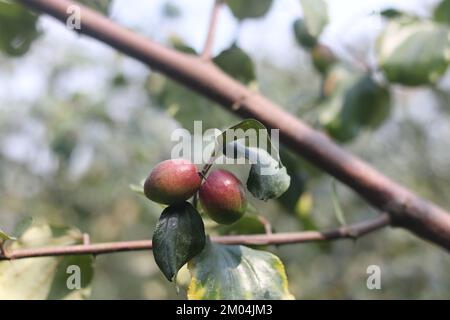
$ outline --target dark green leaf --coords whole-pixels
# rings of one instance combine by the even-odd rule
[[[284,267],[279,258],[268,252],[256,250],[243,246],[235,246],[214,244],[208,241],[202,253],[189,262],[188,267],[192,276],[188,291],[188,298],[192,300],[249,300],[262,299],[266,300],[271,299],[294,299],[288,289],[288,282]]]
[[[278,149],[271,143],[270,137],[269,133],[267,129],[262,123],[257,120],[253,119],[245,119],[237,124],[232,126],[225,130],[223,132],[217,139],[220,145],[225,146],[229,143],[238,140],[245,139],[245,145],[249,146],[249,141],[254,144],[250,145],[250,146],[255,147],[254,142],[250,140],[256,140],[257,146],[259,147],[263,147],[275,157],[277,161],[280,161]],[[262,146],[261,144],[266,144]]]
[[[247,182],[247,189],[256,197],[262,200],[266,200],[276,198],[285,192],[289,186],[290,178],[281,162],[278,149],[271,143],[270,136],[267,130],[263,124],[253,119],[247,119],[225,130],[218,138],[218,144],[224,146],[223,151],[226,156],[230,158],[246,158],[252,164]]]
[[[450,24],[450,0],[442,0],[439,5],[435,8],[434,13],[434,20],[440,23]]]
[[[328,10],[327,3],[323,0],[300,0],[302,6],[303,12],[303,18],[305,22],[308,32],[311,36],[317,39],[320,35],[324,28],[328,23]]]
[[[390,94],[387,88],[376,83],[369,74],[357,78],[353,75],[349,74],[346,76],[337,76],[337,81],[343,82],[337,85],[331,97],[323,103],[324,111],[321,115],[321,121],[329,135],[338,140],[343,142],[348,141],[356,137],[362,128],[376,128],[386,120],[390,113]]]
[[[94,260],[92,256],[87,255],[85,256],[51,257],[32,259],[17,260],[12,263],[9,261],[0,262],[0,300],[11,299],[29,300],[30,299],[85,299],[89,297],[91,290],[91,284],[93,276],[93,264]],[[27,248],[51,246],[64,246],[80,244],[83,235],[77,230],[72,228],[43,225],[30,227],[26,231],[17,242],[12,243],[10,250],[14,250]],[[71,281],[69,277],[73,274],[69,272],[68,266],[71,266],[79,271],[80,288],[72,287],[68,287],[67,284],[79,284]]]
[[[7,54],[13,56],[20,56],[26,53],[29,49],[32,43],[40,34],[37,28],[37,24],[38,16],[17,3],[0,1],[0,50],[4,51]]]
[[[278,153],[274,156],[272,155],[262,148],[248,147],[238,141],[227,143],[233,146],[234,154],[237,158],[244,157],[251,163],[251,167],[246,185],[248,190],[257,198],[264,201],[276,198],[280,196],[289,188],[290,182],[290,177],[287,173],[286,169],[277,158],[279,157]],[[229,152],[227,150],[227,156],[229,156]]]
[[[379,64],[387,79],[391,82],[411,86],[434,84],[440,79],[445,72],[450,61],[450,47],[449,30],[445,26],[434,23],[430,21],[421,21],[406,17],[391,20],[384,31],[379,37],[377,43],[377,52]]]
[[[247,54],[247,53],[237,46],[233,44],[230,48],[223,51],[216,57],[214,59],[215,64],[235,79],[245,84],[249,84],[256,79],[254,67],[252,60]]]
[[[233,14],[237,19],[242,20],[246,18],[258,18],[264,16],[269,10],[272,4],[272,0],[226,0],[226,2]]]
[[[169,281],[172,281],[181,267],[200,252],[203,248],[205,244],[205,236],[204,225],[201,217],[195,208],[188,203],[188,201],[180,204],[169,206],[162,213],[153,236],[153,252],[156,263]]]
[[[389,9],[385,9],[380,12],[380,15],[386,18],[390,19],[399,17],[403,15],[403,12],[400,11],[394,8],[387,8]]]
[[[317,38],[311,35],[303,19],[299,18],[294,21],[293,26],[294,34],[297,42],[303,47],[307,49],[311,49],[315,46],[317,42]]]

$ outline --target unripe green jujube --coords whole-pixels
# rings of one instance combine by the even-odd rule
[[[185,201],[194,195],[201,185],[201,179],[196,166],[189,161],[184,159],[173,159],[169,160],[166,160],[155,166],[146,180],[144,186],[144,194],[151,200],[163,204],[171,205]]]
[[[325,74],[330,68],[336,61],[336,58],[334,54],[331,49],[327,46],[321,44],[317,44],[311,51],[312,59],[314,65],[318,72]]]
[[[247,206],[247,202],[243,185],[239,179],[234,176],[231,172],[219,169],[211,172],[200,188],[199,193],[200,200],[203,207],[212,220],[221,224],[232,224],[241,218],[245,213]]]

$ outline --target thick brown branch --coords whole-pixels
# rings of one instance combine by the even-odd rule
[[[209,24],[207,36],[202,53],[201,57],[205,60],[210,60],[211,58],[211,54],[214,41],[214,37],[216,32],[217,25],[219,14],[220,9],[223,2],[223,0],[215,0],[212,11]]]
[[[422,199],[407,189],[384,176],[369,165],[337,145],[322,133],[316,131],[263,96],[251,91],[245,86],[231,78],[212,64],[206,63],[198,57],[171,50],[117,25],[100,14],[81,6],[81,33],[89,35],[144,63],[218,103],[230,111],[244,117],[256,118],[270,128],[279,128],[281,141],[303,157],[349,186],[375,207],[381,211],[390,213],[393,225],[404,227],[421,237],[450,250],[450,214],[443,209]],[[75,3],[69,0],[19,0],[28,6],[51,15],[65,23],[67,16],[67,8]]]
[[[236,235],[211,237],[211,240],[216,243],[227,244],[257,245],[278,245],[342,239],[350,238],[354,239],[389,225],[390,221],[388,214],[382,214],[374,219],[328,231],[312,231],[287,233],[252,235]],[[12,260],[30,258],[56,256],[79,255],[91,254],[96,255],[111,253],[131,251],[152,250],[152,240],[141,240],[139,241],[134,241],[80,245],[57,247],[51,247],[24,249],[19,249],[9,252],[6,250],[5,254],[0,254],[0,260]]]

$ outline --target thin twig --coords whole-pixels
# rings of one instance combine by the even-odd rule
[[[327,231],[312,231],[270,234],[244,235],[212,236],[211,240],[216,243],[224,244],[259,245],[277,245],[303,243],[317,241],[325,241],[350,238],[355,239],[369,233],[382,228],[390,224],[390,219],[388,214],[384,213],[374,219]],[[84,245],[79,245],[56,247],[51,247],[24,249],[17,249],[0,255],[0,260],[14,260],[28,258],[91,254],[96,255],[121,252],[131,251],[152,250],[152,240],[139,240],[134,241],[103,243]]]
[[[211,58],[211,54],[217,25],[219,13],[223,0],[215,0],[212,11],[209,24],[207,36],[201,56],[202,59],[206,60],[210,60]]]

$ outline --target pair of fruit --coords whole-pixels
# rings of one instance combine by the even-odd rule
[[[201,204],[212,220],[222,224],[230,224],[240,219],[245,212],[247,203],[243,185],[231,172],[224,170],[216,170],[212,171],[203,183],[195,165],[188,161],[183,159],[175,159],[161,162],[154,168],[145,182],[144,187],[145,195],[151,200],[160,203],[170,205],[176,204],[185,201],[190,198],[198,191]]]

